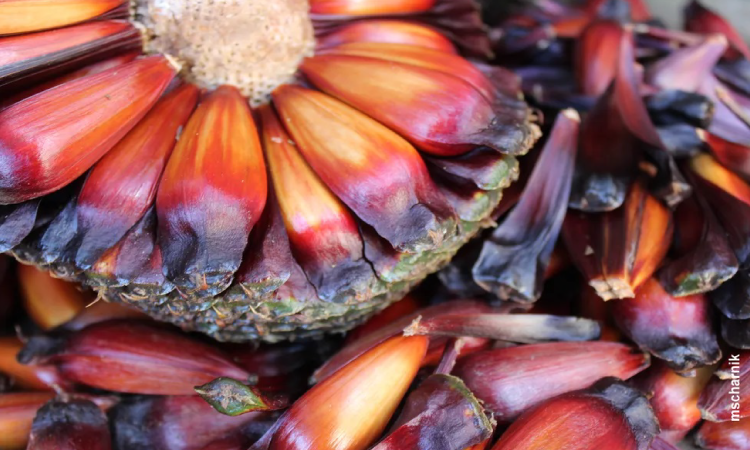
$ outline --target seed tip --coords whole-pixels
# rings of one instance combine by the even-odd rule
[[[421,333],[419,333],[420,323],[422,319],[421,315],[419,316],[413,320],[409,326],[403,330],[403,335],[407,337],[418,335]]]
[[[581,117],[580,119],[580,115],[575,109],[569,108],[565,109],[561,112],[561,113],[569,119],[573,120],[580,123]]]

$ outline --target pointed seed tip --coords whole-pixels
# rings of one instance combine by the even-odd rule
[[[575,109],[569,108],[566,109],[561,112],[565,116],[569,119],[573,120],[577,122],[580,122],[581,118],[579,113]]]

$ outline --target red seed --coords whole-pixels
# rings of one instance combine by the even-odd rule
[[[484,243],[481,253],[472,270],[473,279],[484,289],[505,300],[511,299],[516,301],[531,302],[539,298],[546,268],[548,264],[564,219],[573,176],[580,119],[577,112],[569,108],[558,115],[551,134],[517,204],[500,225]]]
[[[344,347],[317,370],[312,377],[312,382],[319,382],[330,376],[340,369],[366,352],[390,338],[402,334],[403,330],[415,319],[419,316],[425,319],[447,313],[459,311],[468,313],[473,312],[485,312],[491,309],[485,302],[468,300],[460,300],[443,303],[425,308],[404,316],[388,325],[363,336],[359,339],[353,341]],[[442,354],[442,347],[438,353]]]
[[[712,34],[716,33],[724,35],[729,41],[732,46],[726,50],[724,56],[731,59],[736,59],[742,56],[750,60],[750,51],[744,39],[734,27],[725,18],[705,7],[698,0],[693,0],[686,8],[684,13],[685,19],[685,29],[691,32],[705,34]]]
[[[42,1],[7,0],[0,4],[0,35],[23,33],[61,27],[95,18],[123,4],[126,0],[70,0]]]
[[[150,109],[176,73],[164,57],[154,56],[139,59],[125,65],[69,82],[22,101],[0,112],[0,161],[5,161],[4,170],[0,172],[0,204],[15,203],[39,197],[67,185],[87,170],[116,144]]]
[[[270,107],[261,108],[261,117],[263,124],[263,142],[268,165],[292,252],[310,281],[315,287],[320,298],[326,301],[337,302],[344,298],[367,298],[378,283],[375,274],[363,255],[363,243],[355,217],[315,173],[283,128]]]
[[[522,415],[500,438],[492,450],[533,450],[545,448],[588,450],[647,450],[659,429],[657,420],[642,393],[613,378],[600,380],[591,390],[570,393],[548,400]]]
[[[440,33],[429,27],[416,23],[397,20],[379,20],[375,19],[350,23],[337,28],[318,39],[318,48],[325,48],[355,42],[372,42],[389,43],[428,48],[452,54],[457,52],[453,43]]]
[[[464,380],[469,388],[484,402],[487,409],[492,412],[498,422],[505,423],[513,421],[518,415],[541,402],[560,394],[588,387],[599,379],[609,376],[627,379],[644,370],[649,364],[649,357],[623,344],[606,342],[566,342],[528,345],[491,350],[475,353],[459,361],[453,373]]]
[[[366,113],[406,138],[422,151],[441,156],[453,156],[465,153],[477,146],[484,145],[505,153],[524,154],[538,137],[538,131],[534,126],[518,129],[518,121],[503,115],[504,106],[495,104],[470,84],[459,78],[440,71],[399,63],[357,56],[322,54],[305,60],[300,68],[315,86]],[[387,80],[399,79],[400,83],[392,83]]]
[[[404,14],[420,12],[428,10],[435,4],[436,0],[310,0],[310,7],[311,13],[325,15],[373,15]]]
[[[369,447],[383,431],[415,376],[427,348],[428,338],[420,337],[394,337],[369,351],[311,389],[298,400],[279,420],[275,428],[253,448],[257,450],[265,448],[272,450],[363,450]]]
[[[662,362],[656,361],[649,369],[634,378],[631,383],[649,396],[652,407],[660,425],[661,430],[660,437],[671,443],[676,443],[682,440],[688,432],[700,422],[701,414],[698,408],[698,399],[701,392],[712,376],[713,368],[707,367],[696,370],[692,377],[679,375]]]
[[[170,93],[157,103],[144,119],[91,169],[77,199],[77,220],[79,245],[75,260],[80,268],[88,268],[120,240],[151,207],[156,196],[158,184],[179,132],[187,121],[194,108],[199,92],[195,86],[185,84]]]
[[[736,422],[732,421],[717,423],[706,421],[700,427],[695,437],[695,441],[701,448],[713,450],[745,450],[750,448],[750,417]]]
[[[178,450],[201,450],[212,442],[237,433],[244,426],[271,419],[264,413],[250,413],[235,417],[227,416],[216,411],[199,396],[171,396],[169,397],[139,397],[127,400],[114,407],[111,412],[113,437],[116,448],[125,449],[142,447],[146,448]],[[249,446],[245,445],[242,450]]]
[[[221,86],[202,100],[185,127],[164,171],[158,190],[156,201],[159,229],[159,239],[166,276],[183,290],[201,295],[211,295],[222,291],[231,283],[234,272],[238,269],[252,228],[259,219],[267,200],[267,178],[258,132],[246,100],[235,87]]]
[[[209,382],[218,377],[224,376],[246,381],[250,375],[234,363],[222,352],[212,346],[193,339],[177,331],[153,323],[124,319],[94,324],[69,336],[60,350],[45,359],[58,367],[64,377],[70,380],[93,387],[118,392],[158,395],[193,395],[195,386]]]
[[[704,419],[715,422],[732,421],[733,413],[738,414],[740,418],[750,417],[750,351],[730,351],[721,367],[701,394],[698,405]]]
[[[300,152],[310,166],[331,191],[363,221],[375,228],[378,234],[387,240],[399,251],[413,253],[432,249],[454,233],[456,225],[454,215],[446,201],[437,191],[418,152],[405,140],[381,124],[339,101],[322,93],[286,84],[273,92],[274,101],[282,121],[296,143]],[[336,133],[329,132],[334,128],[338,129]]]

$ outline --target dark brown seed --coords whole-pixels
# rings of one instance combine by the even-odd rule
[[[34,419],[27,450],[108,450],[112,448],[109,428],[107,418],[97,405],[89,400],[52,400],[45,404],[37,413]]]
[[[750,270],[746,269],[740,269],[736,275],[713,291],[708,294],[708,296],[716,307],[728,318],[734,320],[745,320],[750,319]]]
[[[601,297],[606,300],[634,297],[636,291],[653,273],[668,251],[673,228],[672,211],[647,191],[645,180],[641,179],[633,183],[623,206],[614,211],[593,214],[573,211],[569,212],[565,220],[562,235],[569,254],[575,265]]]
[[[570,189],[577,146],[577,137],[580,119],[575,110],[566,110],[559,114],[552,132],[518,203],[501,224],[485,242],[479,257],[472,270],[474,279],[481,287],[505,300],[509,299],[525,302],[533,302],[540,297],[545,272],[565,215]]]
[[[267,413],[250,413],[235,417],[227,416],[216,411],[199,396],[174,396],[170,397],[137,397],[129,399],[116,406],[111,412],[113,438],[117,449],[138,450],[162,449],[169,450],[199,450],[214,441],[233,434],[245,425],[268,420]]]
[[[460,379],[451,375],[437,374],[429,377],[407,397],[405,406],[391,431],[373,450],[399,450],[407,448],[417,450],[463,450],[471,446],[478,444],[491,437],[493,429],[490,419],[485,415],[483,407]]]
[[[676,239],[674,249],[675,259],[670,260],[658,271],[657,276],[664,289],[672,295],[678,297],[688,295],[700,294],[714,290],[737,273],[739,264],[722,227],[709,207],[707,201],[700,193],[696,192],[693,197],[680,204],[675,213]]]
[[[600,97],[588,115],[586,115],[581,125],[580,150],[576,163],[570,199],[570,207],[576,209],[589,212],[611,211],[621,206],[624,201],[636,171],[638,159],[641,151],[633,134],[626,128],[614,99],[611,88]]]
[[[681,297],[674,297],[668,294],[656,280],[651,278],[636,293],[635,298],[620,300],[613,304],[613,314],[620,329],[643,349],[664,360],[676,371],[685,372],[701,367],[709,366],[719,361],[721,353],[712,325],[710,303],[704,295],[693,295]]]

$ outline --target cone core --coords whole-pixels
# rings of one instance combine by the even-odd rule
[[[136,0],[131,10],[132,20],[144,30],[144,45],[146,53],[161,53],[172,58],[182,66],[182,75],[186,80],[204,88],[212,89],[224,84],[234,85],[256,106],[268,101],[270,93],[278,86],[292,80],[302,59],[312,54],[314,47],[314,33],[307,0]]]

